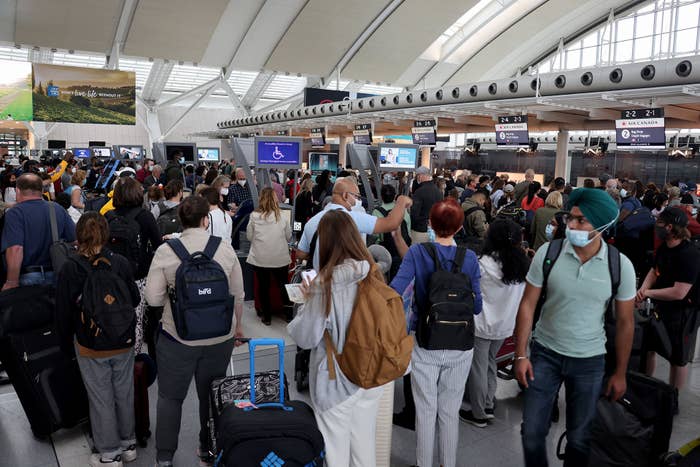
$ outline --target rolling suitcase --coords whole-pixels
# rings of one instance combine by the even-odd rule
[[[321,466],[325,455],[323,438],[317,426],[313,411],[306,403],[299,401],[286,401],[283,382],[279,391],[279,402],[258,403],[256,407],[240,408],[235,404],[225,405],[216,424],[216,440],[218,448],[217,465],[221,467],[242,467],[266,465],[274,466],[281,465],[288,467]],[[255,374],[255,347],[263,345],[273,345],[279,348],[279,380],[284,382],[284,339],[254,339],[248,340],[250,355],[250,400],[257,400],[255,384],[252,380]]]
[[[88,418],[88,400],[76,359],[65,354],[59,347],[59,339],[52,327],[44,327],[38,329],[5,336],[0,342],[0,357],[30,423],[32,431],[37,438],[44,438],[59,429],[72,427]]]

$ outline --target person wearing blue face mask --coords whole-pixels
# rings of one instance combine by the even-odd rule
[[[614,370],[603,393],[617,401],[626,391],[626,372],[634,331],[635,270],[628,258],[619,254],[619,284],[615,295],[611,298],[612,282],[608,262],[608,245],[602,241],[602,233],[616,222],[618,215],[617,205],[604,190],[580,188],[573,191],[569,198],[571,210],[563,219],[566,231],[559,255],[551,267],[546,284],[546,297],[534,333],[529,357],[527,351],[536,308],[544,285],[544,263],[550,243],[537,250],[526,278],[526,288],[519,307],[515,330],[516,350],[515,374],[518,380],[525,388],[522,429],[521,433],[526,467],[547,467],[546,441],[555,398],[562,381],[566,387],[567,413],[566,421],[567,439],[564,467],[588,465],[590,429],[603,383],[606,364],[606,339],[604,320],[608,302],[614,299],[616,330]]]

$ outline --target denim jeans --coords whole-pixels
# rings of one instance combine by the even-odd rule
[[[54,276],[54,272],[50,271],[42,272],[31,272],[20,275],[19,280],[21,286],[42,285],[55,285]]]
[[[564,467],[584,467],[588,465],[588,460],[590,441],[590,428],[596,409],[596,404],[601,394],[605,364],[604,355],[587,358],[576,358],[564,356],[533,342],[530,359],[534,370],[534,380],[528,382],[529,386],[525,391],[522,428],[521,433],[526,467],[547,467],[546,439],[549,431],[551,415],[555,398],[562,382],[565,386],[566,398],[566,418],[567,440]]]

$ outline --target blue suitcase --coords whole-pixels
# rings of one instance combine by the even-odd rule
[[[270,402],[258,403],[256,408],[238,408],[233,403],[224,407],[216,423],[216,444],[218,451],[216,466],[223,467],[241,467],[267,465],[283,465],[287,467],[305,467],[322,466],[325,455],[323,437],[319,430],[311,407],[302,401],[285,401],[284,354],[285,341],[281,339],[246,339],[249,345],[250,359],[250,400],[257,400],[255,393],[255,347],[271,345],[278,347],[279,357],[279,402]]]

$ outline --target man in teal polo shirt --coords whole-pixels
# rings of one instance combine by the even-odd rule
[[[516,325],[516,378],[526,388],[521,431],[526,467],[547,467],[546,442],[554,400],[563,381],[566,389],[567,414],[566,418],[567,440],[565,467],[588,466],[590,427],[601,392],[605,366],[605,344],[604,317],[612,289],[608,261],[608,246],[601,240],[602,232],[614,224],[618,215],[617,203],[603,190],[580,188],[573,191],[568,201],[572,211],[566,216],[566,237],[560,254],[550,272],[547,282],[547,297],[534,333],[530,358],[526,355],[535,308],[539,299],[543,282],[543,267],[548,243],[539,248],[532,262],[527,278],[527,285],[519,308]],[[616,370],[609,380],[604,393],[616,401],[626,390],[625,375],[634,332],[633,304],[636,291],[634,267],[626,256],[620,254],[620,283],[615,297],[616,327]]]

